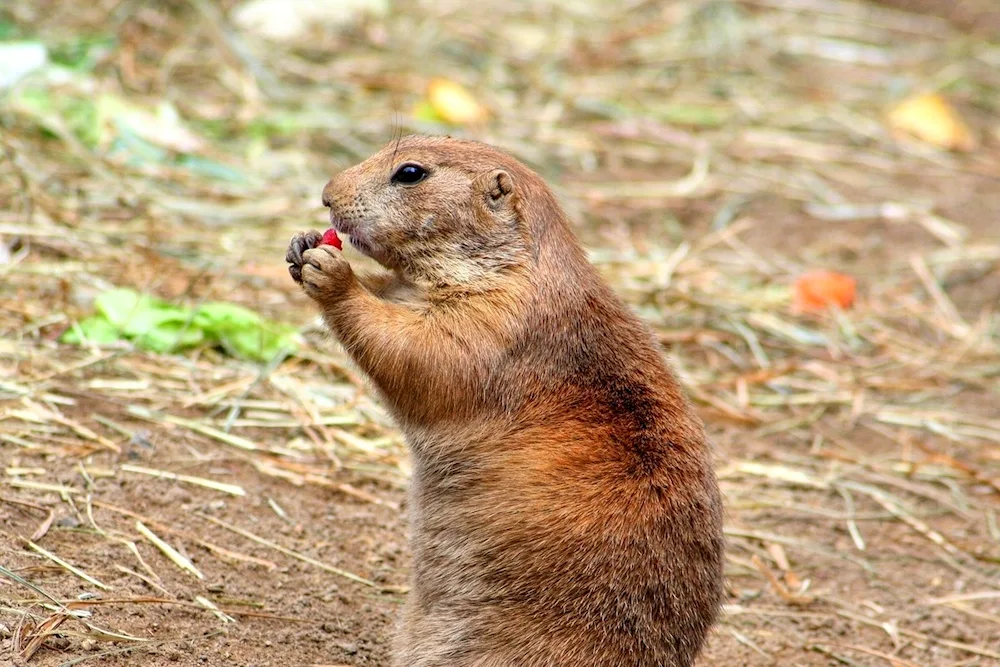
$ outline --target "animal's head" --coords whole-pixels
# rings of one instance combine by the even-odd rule
[[[525,211],[525,199],[541,188],[546,201],[555,201],[539,177],[509,155],[482,143],[439,137],[408,136],[391,143],[368,159],[332,178],[323,189],[323,203],[330,208],[331,226],[350,237],[351,245],[385,266],[413,279],[443,285],[469,285],[522,263],[530,256],[533,232]]]

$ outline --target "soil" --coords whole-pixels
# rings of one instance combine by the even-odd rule
[[[237,618],[237,623],[220,623],[206,610],[167,604],[115,605],[114,598],[163,597],[157,590],[114,566],[137,567],[125,547],[94,538],[61,503],[44,545],[54,553],[72,553],[74,564],[114,589],[103,605],[91,607],[93,624],[162,643],[151,648],[100,657],[100,664],[110,665],[264,667],[276,665],[387,665],[393,626],[403,594],[388,589],[406,586],[408,563],[404,491],[346,475],[342,479],[402,510],[311,487],[300,487],[263,477],[248,465],[216,455],[199,464],[191,454],[205,445],[121,416],[124,426],[148,430],[148,444],[130,446],[119,459],[95,455],[87,463],[93,469],[124,462],[208,477],[244,487],[247,498],[226,499],[214,492],[169,481],[132,478],[94,479],[93,497],[241,554],[274,562],[274,569],[247,563],[227,563],[188,541],[186,553],[205,576],[199,581],[173,566],[148,543],[138,543],[139,552],[163,578],[162,586],[184,601],[203,594]],[[829,598],[836,598],[857,611],[854,619],[826,605],[788,606],[775,592],[735,570],[730,573],[730,603],[738,603],[742,612],[728,615],[714,633],[699,665],[842,665],[833,655],[849,656],[853,665],[988,665],[1000,662],[946,646],[925,647],[921,640],[893,634],[894,625],[953,642],[985,645],[1000,651],[995,618],[979,618],[928,604],[929,599],[981,589],[985,582],[958,576],[939,561],[930,542],[900,523],[862,522],[866,551],[861,555],[877,575],[840,556],[854,549],[843,523],[784,508],[755,509],[743,499],[729,507],[730,525],[821,544],[826,553],[795,552],[794,571]],[[722,470],[730,460],[772,460],[773,448],[786,448],[785,455],[807,454],[799,440],[763,437],[704,413]],[[805,248],[828,233],[786,213],[759,211],[770,223],[748,237],[750,245],[764,256]],[[95,592],[95,588],[29,556],[14,541],[0,545],[3,564],[64,599]],[[377,587],[361,585],[286,556],[208,523],[200,514],[221,519],[329,564],[372,580]],[[70,635],[49,641],[29,664],[53,667],[110,647]],[[860,426],[848,431],[838,419],[818,423],[872,456],[895,451],[898,445]],[[902,249],[928,249],[933,243],[886,223],[864,223],[858,227],[881,238],[889,258]],[[0,524],[5,534],[30,535],[39,524],[40,513],[0,503]],[[986,524],[954,525],[954,517],[935,522],[936,528],[960,535],[967,545],[992,543]],[[995,275],[970,288],[968,299],[957,298],[958,305],[969,309],[998,296]],[[68,482],[79,475],[70,462],[38,460],[22,454],[16,465],[60,470],[59,479]],[[125,530],[135,521],[98,506],[93,517],[105,531]],[[801,506],[841,507],[828,492],[803,489],[794,498]],[[879,272],[884,257],[859,257],[846,267],[858,274]],[[25,594],[16,585],[0,578],[0,598],[11,599]],[[984,236],[996,231],[984,222],[975,232]],[[279,516],[267,502],[274,499],[287,516]],[[3,616],[7,629],[14,630],[14,617]],[[291,293],[288,298],[303,307],[302,299]],[[14,465],[5,449],[5,466]]]
[[[144,639],[143,643],[85,632],[81,624],[67,619],[27,662],[11,656],[16,637],[28,634],[23,610],[47,618],[36,591],[0,575],[0,664],[63,667],[79,664],[165,666],[280,667],[388,666],[393,628],[407,585],[406,500],[401,475],[375,474],[355,460],[333,475],[349,492],[314,483],[298,484],[261,472],[240,452],[188,431],[136,418],[94,384],[108,379],[100,364],[69,372],[56,388],[76,404],[59,406],[63,416],[97,430],[93,415],[98,411],[134,435],[116,440],[123,452],[57,457],[0,439],[0,536],[0,564],[63,601],[87,597],[88,622],[106,631]],[[731,534],[727,609],[698,664],[754,667],[767,665],[907,667],[1000,665],[1000,599],[995,565],[1000,561],[1000,496],[989,480],[999,478],[1000,456],[993,445],[923,431],[906,442],[874,420],[852,418],[850,404],[825,410],[813,419],[810,404],[788,411],[787,419],[804,423],[780,431],[737,422],[698,402],[716,453]],[[941,242],[917,224],[873,218],[833,223],[812,216],[797,202],[776,196],[754,199],[740,213],[751,225],[739,237],[746,250],[769,262],[830,266],[858,277],[863,287],[913,281],[909,258],[942,250]],[[844,192],[852,201],[933,200],[935,214],[964,226],[970,244],[1000,246],[998,152],[995,140],[979,153],[988,174],[970,170],[944,180],[920,166]],[[159,274],[161,295],[222,292],[304,324],[314,315],[310,305],[283,274],[284,227],[249,257],[256,267],[223,267],[206,278],[161,259],[115,258],[115,271]],[[627,231],[655,246],[703,240],[725,200],[656,202],[679,222],[667,243],[651,221],[660,210],[594,203],[581,234],[591,244]],[[948,295],[969,323],[1000,304],[1000,267],[988,262],[956,269],[945,277]],[[946,473],[930,482],[918,474],[899,474],[900,450],[921,449],[986,469],[987,480]],[[857,488],[851,499],[823,482],[850,465],[863,471],[857,478],[908,494],[909,524]],[[946,390],[963,412],[998,421],[996,374],[988,370]],[[236,497],[187,483],[133,474],[101,474],[126,463],[239,485],[247,495]],[[203,579],[181,569],[146,539],[134,543],[142,562],[130,549],[139,519],[193,562]],[[24,541],[42,525],[48,508],[55,512],[50,528],[36,542],[110,588],[105,591],[41,557]],[[746,472],[743,463],[794,467],[809,459],[814,480],[795,484]],[[238,434],[269,447],[283,447],[304,435],[300,429],[245,428]],[[39,479],[80,490],[63,500],[58,493],[14,486],[9,479],[34,479],[12,469],[40,469]],[[558,185],[623,177],[603,164],[596,170],[562,171]],[[33,361],[1,357],[0,382],[27,373]],[[178,396],[168,412],[196,419],[206,416]],[[46,259],[72,251],[54,241],[34,247]],[[282,546],[283,552],[225,528],[212,518]],[[201,595],[232,618],[224,620],[194,601]],[[888,349],[858,364],[895,364]],[[50,443],[78,446],[78,439],[54,430]],[[67,285],[47,286],[51,304],[59,304]],[[943,541],[976,559],[955,563]],[[940,598],[982,593],[981,597],[945,605]],[[31,308],[30,299],[6,295],[14,308]],[[0,399],[3,419],[22,403]],[[984,512],[967,510],[968,497],[991,508]],[[854,504],[857,535],[846,520]],[[584,210],[593,203],[574,200],[569,208]],[[339,367],[322,369],[342,382]],[[361,584],[331,567],[368,580]]]

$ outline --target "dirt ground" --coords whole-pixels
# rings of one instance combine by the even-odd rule
[[[313,325],[314,311],[284,273],[284,245],[295,230],[323,226],[319,194],[327,176],[389,140],[395,129],[470,135],[503,145],[538,169],[556,187],[608,280],[654,325],[707,424],[726,500],[729,547],[727,608],[699,665],[1000,666],[1000,263],[1000,47],[930,17],[848,2],[761,2],[629,3],[631,13],[614,19],[597,5],[514,4],[491,17],[455,2],[411,7],[274,46],[244,34],[238,48],[212,3],[102,3],[78,13],[76,3],[15,3],[0,20],[44,41],[109,32],[115,43],[91,67],[100,90],[138,99],[169,98],[192,127],[211,140],[201,153],[250,176],[250,183],[218,182],[175,163],[138,166],[54,132],[40,133],[36,116],[0,100],[0,242],[8,251],[0,282],[0,565],[21,579],[0,575],[0,665],[207,665],[233,667],[387,665],[393,625],[407,585],[406,454],[399,436],[338,349]],[[85,349],[56,342],[69,323],[86,315],[95,293],[111,285],[128,285],[180,302],[229,299],[304,328],[305,348],[271,369],[209,350],[161,355],[124,346]],[[887,130],[882,111],[908,92],[929,86],[944,91],[978,137],[971,152],[943,152]],[[486,127],[460,128],[407,120],[434,75],[462,81],[494,114]],[[812,267],[840,271],[858,279],[858,302],[843,314],[801,314],[790,309],[793,278]],[[29,658],[22,653],[42,622],[59,623]],[[287,97],[274,98],[254,61],[283,83]],[[192,567],[170,560],[155,538],[170,544]],[[157,478],[151,470],[191,476],[195,481]],[[69,619],[55,600],[83,614]],[[705,46],[726,29],[728,42]]]

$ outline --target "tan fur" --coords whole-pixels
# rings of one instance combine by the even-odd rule
[[[334,226],[391,273],[358,279],[339,250],[318,244],[318,231],[296,236],[289,248],[290,271],[320,308],[326,322],[379,392],[404,433],[414,461],[409,506],[413,563],[412,585],[397,638],[394,664],[400,667],[682,667],[693,663],[721,605],[723,549],[721,500],[703,431],[648,330],[589,264],[552,192],[538,176],[509,155],[483,144],[444,138],[407,137],[333,178],[322,191]],[[430,176],[412,187],[390,181],[402,163],[421,164]]]

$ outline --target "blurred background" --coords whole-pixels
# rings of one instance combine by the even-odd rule
[[[288,276],[283,253],[293,232],[327,226],[319,195],[327,179],[404,133],[447,134],[493,142],[537,170],[556,190],[596,265],[655,329],[709,428],[728,508],[728,611],[708,646],[704,665],[1000,665],[1000,318],[1000,12],[994,0],[815,0],[507,1],[495,4],[392,0],[96,1],[5,0],[0,6],[0,597],[0,655],[30,665],[110,664],[293,665],[383,665],[409,566],[405,537],[406,451],[397,432]]]

